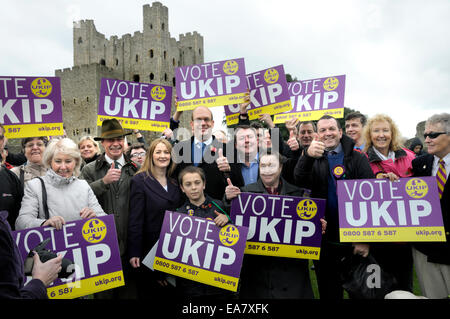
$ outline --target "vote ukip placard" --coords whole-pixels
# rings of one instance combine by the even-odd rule
[[[241,193],[237,198],[233,199],[230,214],[231,219],[235,221],[235,224],[249,227],[245,254],[311,259],[319,259],[322,234],[322,228],[320,220],[324,215],[326,201],[322,199],[250,193]]]
[[[337,184],[337,189],[339,209],[340,242],[407,242],[446,241],[445,233],[436,181],[436,177],[415,177],[413,178],[401,178],[396,183],[385,179],[353,180],[340,180]]]
[[[223,227],[217,227],[213,221],[175,212],[166,211],[154,260],[154,269],[198,282],[232,291],[237,291],[248,229],[244,227],[228,224]]]
[[[244,58],[235,59],[194,65],[178,67],[175,68],[176,90],[178,102],[177,110],[182,111],[187,110],[191,110],[198,106],[202,106],[211,107],[244,102],[245,94],[247,91],[247,84],[245,78],[246,76]]]
[[[60,77],[22,77],[2,76],[0,79],[0,122],[5,126],[5,136],[11,139],[20,138],[42,136],[56,136],[63,135],[63,126],[61,96]]]
[[[170,119],[172,98],[172,87],[145,83],[132,82],[113,79],[102,78],[101,83],[97,121],[99,127],[105,119],[117,118],[121,123],[123,128],[161,132],[168,128],[170,123]]]
[[[298,118],[302,121],[310,121],[317,120],[324,115],[329,115],[335,118],[343,118],[344,114],[345,74],[338,76],[334,76],[288,83],[288,89],[293,107],[290,111],[280,114],[274,115],[274,123],[283,123],[293,118]]]
[[[26,229],[13,232],[13,237],[24,261],[29,252],[46,239],[50,238],[50,241],[45,248],[54,252],[62,254],[64,258],[73,261],[73,266],[69,266],[69,272],[75,271],[68,279],[60,278],[55,280],[47,289],[48,297],[52,299],[70,299],[125,285],[114,220],[114,216],[109,215],[90,219],[67,222],[60,231],[52,227],[42,227]],[[27,281],[32,279],[28,276]]]

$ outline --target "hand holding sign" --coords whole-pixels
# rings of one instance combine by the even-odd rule
[[[309,146],[307,151],[307,155],[314,158],[319,158],[323,156],[325,149],[325,144],[321,141],[319,140],[318,136],[316,136]]]
[[[233,185],[229,177],[227,180],[228,185],[225,189],[225,195],[227,200],[231,200],[236,197],[241,193],[240,188]]]
[[[119,180],[121,175],[121,170],[114,167],[114,163],[112,163],[110,168],[107,173],[103,178],[103,181],[105,185],[106,185],[110,184]]]
[[[80,211],[80,217],[83,219],[87,219],[91,218],[96,217],[96,214],[92,208],[86,207]]]
[[[288,145],[292,151],[295,151],[299,149],[300,147],[295,135],[294,131],[290,131],[290,136],[287,142]]]
[[[247,111],[249,107],[250,103],[250,98],[248,90],[246,94],[245,93],[244,102],[240,104],[239,103],[240,110],[240,114],[247,114]]]
[[[231,168],[226,157],[223,156],[223,150],[224,149],[220,148],[218,150],[218,157],[216,160],[216,161],[219,171],[223,172],[227,172],[231,171]]]
[[[225,226],[228,222],[228,217],[225,215],[214,210],[214,212],[217,216],[214,220],[215,224],[220,227],[221,227]]]

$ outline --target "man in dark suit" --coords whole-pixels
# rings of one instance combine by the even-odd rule
[[[226,179],[229,175],[230,167],[226,157],[224,157],[225,151],[224,144],[217,140],[212,134],[212,130],[214,126],[213,114],[209,108],[203,106],[199,106],[193,110],[190,124],[193,136],[190,139],[181,141],[174,145],[174,160],[177,165],[175,177],[187,166],[192,165],[200,167],[204,170],[206,177],[206,185],[205,192],[214,199],[222,199],[227,184]]]
[[[450,184],[448,180],[450,169],[450,113],[443,113],[431,116],[426,122],[424,131],[425,143],[427,145],[429,154],[422,155],[413,160],[412,164],[414,176],[436,176],[446,237],[446,242],[438,243],[415,243],[413,250],[414,263],[421,290],[423,295],[429,298],[447,298],[450,294]]]

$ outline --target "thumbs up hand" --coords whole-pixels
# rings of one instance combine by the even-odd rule
[[[105,185],[110,184],[119,180],[121,175],[121,170],[114,167],[114,163],[112,163],[110,168],[107,173],[103,178],[103,181]]]
[[[294,131],[290,131],[290,136],[287,142],[288,145],[292,151],[295,151],[299,149],[300,147],[295,135],[295,133]]]
[[[225,195],[227,200],[231,200],[239,195],[241,192],[239,188],[239,187],[233,185],[230,179],[231,178],[227,178],[227,182],[228,184],[225,189]]]
[[[216,160],[216,161],[219,171],[223,172],[227,172],[231,171],[231,168],[228,162],[228,160],[223,154],[223,150],[224,149],[220,148],[218,150],[218,157]]]
[[[319,158],[323,156],[325,149],[325,144],[318,139],[320,138],[316,135],[308,148],[307,153],[308,156],[315,158]]]

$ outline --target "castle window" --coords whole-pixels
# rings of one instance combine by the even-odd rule
[[[199,55],[201,55],[201,49],[199,49]]]
[[[150,81],[154,80],[154,74],[152,73],[150,73],[150,77],[149,75]]]
[[[119,61],[116,57],[115,62],[116,67],[119,63]]]
[[[82,44],[83,42],[82,37],[79,37],[78,40],[78,44]]]
[[[86,97],[86,101],[89,102],[89,97]]]
[[[152,48],[149,52],[150,59],[151,58],[155,57],[154,56],[154,52]]]
[[[174,76],[172,80],[173,87],[177,86],[176,85],[176,80]]]
[[[133,75],[133,81],[135,82],[139,82],[140,80],[140,78],[138,74],[134,74],[136,75]]]
[[[150,29],[153,29],[153,25],[151,23],[150,25]]]
[[[101,65],[106,65],[106,63],[105,59],[101,59],[100,62]]]
[[[167,81],[168,80],[167,73],[165,73],[164,77],[164,81]]]
[[[165,28],[165,24],[163,23],[162,23],[162,28],[163,32]]]
[[[166,59],[167,55],[167,51],[164,51],[164,59]]]
[[[172,63],[173,61],[173,66],[176,66],[176,61],[174,57],[173,59]]]
[[[76,98],[73,98],[73,103],[76,104]]]
[[[139,60],[139,56],[137,54],[135,59],[137,63]]]

